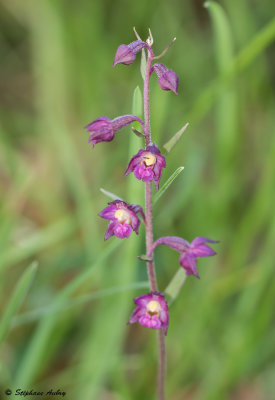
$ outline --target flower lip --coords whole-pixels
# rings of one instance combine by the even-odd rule
[[[155,165],[157,159],[156,159],[155,155],[149,152],[145,152],[147,153],[144,153],[142,157],[146,166],[151,166]]]
[[[129,213],[124,209],[118,209],[115,213],[115,217],[119,222],[123,224],[124,223],[131,224],[131,217]]]
[[[151,316],[156,315],[158,317],[161,310],[161,306],[160,303],[156,300],[151,300],[147,305],[147,311]]]

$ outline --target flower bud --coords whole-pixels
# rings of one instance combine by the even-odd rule
[[[90,133],[89,142],[92,142],[93,148],[96,143],[103,142],[107,142],[112,141],[115,135],[116,131],[121,129],[135,121],[138,121],[141,125],[144,130],[144,124],[141,119],[134,115],[124,115],[111,120],[107,117],[101,117],[95,120],[86,126],[85,125],[85,129]]]
[[[170,90],[174,92],[176,94],[178,94],[178,89],[179,79],[176,73],[172,70],[168,70],[166,66],[162,64],[157,63],[153,65],[152,70],[154,70],[159,78],[158,81],[161,88],[161,89],[166,90]]]
[[[115,57],[113,64],[114,68],[119,63],[126,65],[128,65],[132,64],[136,57],[137,52],[138,52],[143,48],[148,46],[146,43],[140,40],[139,40],[132,42],[128,45],[123,44],[119,46],[116,52]]]

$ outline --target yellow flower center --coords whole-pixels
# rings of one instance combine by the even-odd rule
[[[156,163],[156,159],[155,155],[151,154],[153,153],[148,152],[143,155],[143,161],[144,161],[146,166],[151,166],[155,164]]]
[[[161,310],[161,307],[159,302],[157,301],[154,300],[150,301],[147,305],[147,311],[151,316],[156,315],[158,317]]]
[[[121,224],[126,223],[130,225],[131,223],[131,217],[129,213],[126,210],[122,209],[118,209],[115,213],[115,217]]]

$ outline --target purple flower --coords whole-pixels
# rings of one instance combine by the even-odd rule
[[[143,48],[149,46],[144,42],[140,40],[139,40],[132,42],[128,45],[123,44],[119,46],[116,52],[115,57],[113,64],[114,68],[119,63],[126,65],[128,65],[132,64],[136,57],[137,52],[138,52]]]
[[[92,142],[93,147],[100,142],[107,142],[112,141],[115,135],[116,131],[121,129],[135,121],[139,121],[144,131],[144,124],[141,119],[134,115],[123,115],[125,116],[120,116],[112,120],[105,116],[98,118],[86,126],[85,125],[85,129],[90,133],[89,142]]]
[[[152,293],[141,296],[134,299],[134,303],[138,306],[137,307],[132,314],[128,323],[132,324],[136,322],[140,323],[142,326],[154,329],[163,329],[166,336],[167,332],[169,319],[168,307],[163,294],[159,292],[152,292]]]
[[[140,213],[145,221],[145,216],[142,207],[138,205],[134,204],[130,205],[123,201],[116,200],[109,203],[108,202],[109,206],[102,210],[98,215],[103,218],[111,221],[108,226],[104,239],[105,241],[109,238],[114,235],[120,238],[128,238],[133,230],[138,234],[138,231],[140,223],[137,213]]]
[[[217,243],[219,242],[203,237],[197,237],[190,243],[183,239],[179,237],[173,236],[160,237],[156,242],[155,241],[150,251],[150,255],[156,246],[162,244],[168,246],[181,253],[179,260],[180,264],[185,270],[187,275],[193,275],[199,278],[196,262],[196,258],[212,256],[216,254],[214,250],[204,243]]]
[[[126,176],[132,172],[133,172],[137,179],[141,180],[145,182],[153,180],[157,189],[159,188],[159,182],[161,178],[162,173],[162,169],[166,167],[165,157],[161,155],[160,151],[155,144],[150,144],[152,145],[147,146],[146,150],[140,150],[130,161],[124,176]]]
[[[168,70],[166,66],[162,64],[157,63],[152,66],[152,71],[154,70],[159,78],[158,81],[161,88],[161,89],[166,90],[171,90],[176,94],[178,94],[178,89],[179,79],[176,73],[172,70]]]

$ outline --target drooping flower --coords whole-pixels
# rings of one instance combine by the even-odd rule
[[[124,175],[125,176],[133,172],[137,179],[141,180],[145,182],[153,180],[157,189],[159,188],[159,182],[161,178],[162,173],[162,169],[166,167],[165,157],[161,155],[160,151],[155,144],[150,144],[152,145],[147,146],[146,150],[141,149],[130,161]]]
[[[123,44],[119,46],[116,52],[115,57],[113,64],[114,68],[119,63],[126,65],[128,65],[132,64],[136,57],[136,55],[142,48],[147,47],[148,47],[147,43],[140,40],[139,40],[132,42],[128,45]]]
[[[140,222],[138,215],[139,212],[145,221],[145,216],[142,207],[138,205],[134,204],[128,204],[125,202],[120,200],[116,200],[107,204],[109,206],[102,210],[98,215],[103,218],[111,221],[108,226],[106,232],[104,239],[105,241],[109,238],[114,235],[120,238],[128,238],[133,230],[134,230],[137,235],[138,233]]]
[[[152,66],[152,72],[155,71],[159,79],[158,80],[159,86],[160,84],[161,89],[166,90],[170,90],[174,92],[176,94],[178,94],[178,91],[179,79],[176,73],[172,70],[168,70],[166,66],[163,64],[157,63]]]
[[[128,323],[131,324],[137,322],[143,326],[154,329],[163,329],[166,336],[167,332],[169,319],[168,307],[165,298],[163,294],[159,292],[152,292],[152,293],[140,296],[134,299],[134,303],[138,306],[133,312],[130,318]]]
[[[204,243],[218,243],[218,241],[211,240],[205,237],[197,237],[190,243],[182,238],[174,236],[165,236],[167,237],[162,237],[155,241],[150,251],[151,254],[156,246],[162,244],[170,247],[177,251],[181,253],[179,260],[180,264],[185,270],[187,275],[193,275],[199,278],[196,260],[201,257],[206,257],[215,255],[216,253],[212,248]]]
[[[112,120],[104,116],[96,119],[86,126],[85,125],[85,129],[90,133],[89,142],[92,142],[93,147],[100,142],[107,142],[112,141],[115,135],[116,131],[121,129],[135,121],[139,121],[144,131],[144,124],[141,119],[134,115],[123,115],[125,116],[120,116]]]

